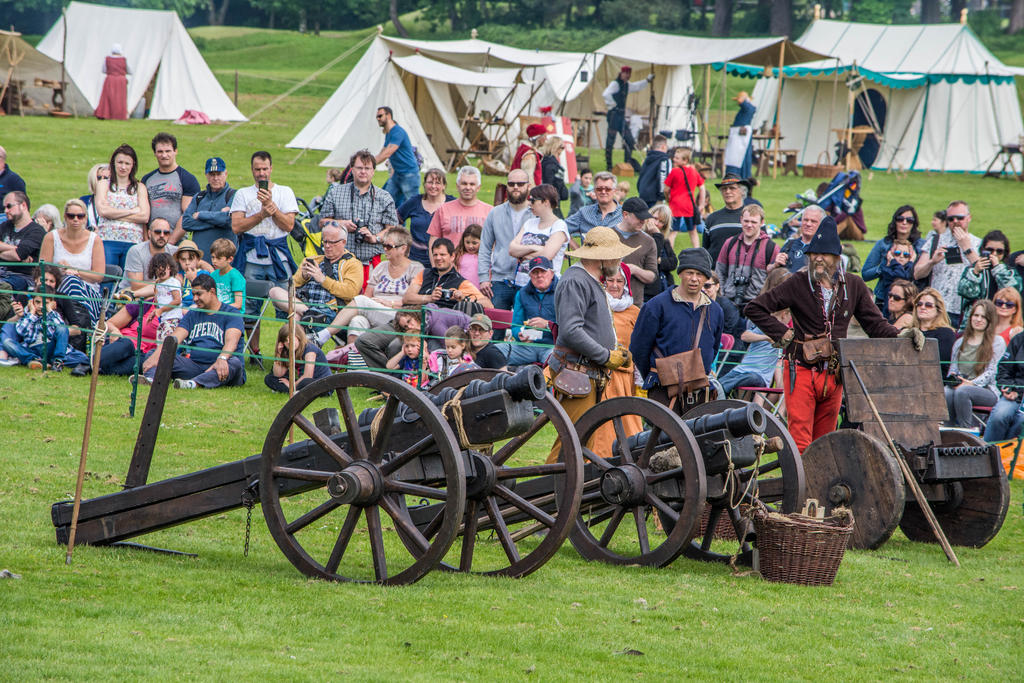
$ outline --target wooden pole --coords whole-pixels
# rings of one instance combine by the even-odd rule
[[[650,69],[651,80],[649,83],[650,94],[649,103],[649,119],[648,123],[649,133],[648,137],[649,145],[653,142],[655,124],[657,108],[656,97],[654,87],[654,66],[652,62]]]
[[[108,300],[104,300],[101,318],[98,322],[93,342],[92,355],[92,370],[85,422],[72,514],[65,564],[70,566],[74,547],[84,479],[87,456],[99,374],[101,350],[104,342],[106,328],[105,311]]]
[[[776,180],[778,171],[780,136],[780,120],[781,102],[784,79],[785,46],[787,41],[783,40],[780,44],[779,67],[779,83],[778,92],[775,105],[775,115],[773,145],[771,156],[773,160],[772,178]]]
[[[712,152],[712,161],[713,163],[714,146],[711,141],[710,131],[708,131],[711,93],[710,89],[711,83],[712,72],[711,64],[705,65],[704,92],[704,115],[702,123],[702,127],[704,136],[704,149]]]
[[[295,334],[295,313],[294,309],[295,293],[295,288],[294,281],[290,280],[288,292],[288,324],[289,328],[288,333],[289,337],[288,346],[288,361],[289,395],[294,397],[295,389],[295,348],[294,344]],[[293,431],[294,427],[290,425],[289,432],[289,444],[294,443],[294,435]]]
[[[863,392],[866,400],[888,443],[895,459],[899,465],[906,483],[911,489],[917,503],[921,509],[947,557],[958,568],[960,564],[950,544],[936,518],[920,486],[902,455],[899,451],[881,417],[873,400],[868,393],[866,386],[854,362],[850,360],[849,365]]]
[[[848,116],[846,125],[844,165],[844,170],[848,172],[850,169],[852,142],[853,131],[852,133],[854,111],[855,99],[854,90],[848,83]],[[856,60],[850,73],[852,78],[857,78]]]

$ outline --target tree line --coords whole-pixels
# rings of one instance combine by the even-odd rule
[[[111,5],[177,11],[189,25],[242,25],[309,31],[358,29],[389,21],[399,35],[409,35],[401,16],[419,10],[416,34],[460,35],[475,27],[500,26],[508,29],[599,30],[616,32],[643,29],[721,36],[756,35],[798,35],[812,18],[815,4],[820,4],[824,17],[869,23],[924,24],[958,21],[967,0],[775,0],[598,0],[389,0],[385,3],[360,0],[90,0]],[[56,20],[66,0],[0,0],[0,16],[24,34],[44,33]],[[968,15],[972,26],[981,35],[1016,34],[1024,27],[1024,0],[993,0],[982,3],[987,9]]]

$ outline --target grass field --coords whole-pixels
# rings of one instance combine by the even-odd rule
[[[769,584],[749,576],[733,576],[726,567],[682,559],[662,571],[585,563],[567,543],[539,572],[518,581],[434,572],[414,586],[389,589],[306,580],[279,552],[256,509],[250,556],[242,557],[245,512],[238,510],[145,537],[145,543],[199,554],[193,559],[121,549],[78,547],[72,567],[64,567],[64,548],[55,544],[49,506],[72,495],[81,441],[88,381],[6,367],[0,374],[0,567],[21,574],[21,580],[0,580],[0,680],[185,678],[211,680],[246,674],[285,680],[320,680],[348,675],[361,680],[564,679],[606,680],[683,678],[739,680],[1020,679],[1018,646],[1024,633],[1022,485],[1014,481],[1009,515],[998,538],[981,550],[958,549],[962,569],[951,568],[936,545],[908,542],[899,531],[880,551],[848,551],[834,587],[813,589]],[[86,170],[124,140],[139,149],[144,170],[154,166],[147,141],[158,131],[171,128],[180,140],[180,162],[195,173],[208,155],[224,156],[233,185],[246,183],[249,153],[262,147],[275,154],[275,179],[308,198],[324,189],[321,153],[298,154],[282,147],[315,112],[345,71],[344,64],[302,91],[211,145],[207,141],[225,127],[170,127],[167,123],[0,118],[0,139],[14,168],[27,179],[34,205],[84,194]],[[255,371],[244,388],[206,392],[173,392],[167,400],[150,480],[176,476],[257,453],[284,398],[267,391]],[[971,201],[976,234],[998,226],[1018,245],[1024,244],[1022,185],[972,176],[877,173],[864,181],[865,209],[871,236],[880,236],[894,207],[908,201],[926,215],[956,197]],[[304,56],[298,45],[312,37],[202,28],[204,53],[227,87],[235,69],[295,81],[360,39],[354,34],[322,39]],[[117,492],[123,482],[140,419],[127,417],[130,383],[120,378],[100,378],[85,497]],[[756,193],[776,219],[793,194],[815,183],[793,176],[765,183]],[[250,114],[288,86],[279,80],[242,88],[240,107]],[[547,444],[538,442],[529,453],[540,460]],[[483,196],[489,196],[495,180],[488,177]]]

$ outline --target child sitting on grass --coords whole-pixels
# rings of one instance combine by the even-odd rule
[[[405,335],[403,339],[402,350],[386,362],[386,369],[402,371],[401,379],[415,388],[426,384],[426,377],[421,365],[421,339],[416,335]]]
[[[164,338],[173,334],[184,313],[182,306],[181,281],[175,276],[178,270],[177,264],[171,255],[162,252],[154,255],[149,267],[148,278],[155,282],[155,301],[158,308],[156,313],[160,320],[160,324],[157,336],[157,345],[161,344]]]
[[[296,391],[301,391],[307,384],[331,375],[324,352],[316,345],[308,342],[306,335],[301,326],[296,322],[294,329],[294,336],[289,335],[289,326],[286,322],[279,329],[275,351],[275,359],[271,371],[265,377],[265,384],[275,392],[288,393],[290,385],[289,378],[289,345],[295,349],[295,363]]]
[[[458,326],[452,326],[445,331],[444,348],[431,352],[428,358],[428,367],[432,377],[439,381],[443,380],[452,375],[466,370],[475,369],[479,367],[468,352],[470,339],[467,332]]]
[[[13,325],[4,325],[2,346],[10,357],[0,363],[4,365],[27,365],[33,369],[43,369],[42,359],[45,355],[49,359],[53,370],[59,371],[63,368],[68,339],[68,329],[63,318],[57,310],[57,301],[53,298],[44,299],[40,294],[55,294],[52,288],[44,286],[23,306],[16,299],[12,304],[15,315],[12,319]],[[48,329],[44,335],[44,319]]]
[[[233,306],[240,311],[244,311],[244,303],[246,286],[244,276],[236,269],[231,266],[238,247],[229,240],[222,238],[214,241],[211,246],[211,260],[215,270],[211,274],[217,286],[217,294],[219,302]]]

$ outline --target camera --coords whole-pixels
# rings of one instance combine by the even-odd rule
[[[945,255],[945,264],[960,264],[964,262],[961,250],[959,246],[952,246],[947,248]]]
[[[454,298],[455,288],[449,289],[441,289],[441,301],[448,302],[452,301]]]
[[[368,228],[368,223],[364,220],[360,219],[355,221],[356,226],[356,230],[353,234],[356,242],[361,243],[365,241],[365,237],[358,231],[363,228]]]
[[[735,275],[732,279],[732,283],[735,288],[738,289],[747,287],[751,281],[749,276],[741,275]]]

